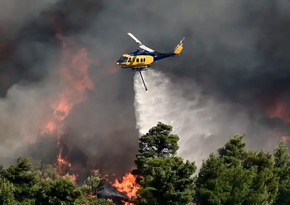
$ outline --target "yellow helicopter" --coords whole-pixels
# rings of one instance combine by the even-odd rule
[[[173,52],[164,53],[158,52],[146,46],[131,33],[126,33],[138,44],[139,48],[134,52],[126,54],[123,54],[121,58],[117,61],[117,65],[122,67],[123,68],[129,68],[133,70],[133,71],[137,71],[139,72],[146,91],[147,91],[147,87],[146,85],[143,77],[141,71],[146,70],[150,67],[152,63],[162,59],[178,55],[182,52],[183,48],[183,41],[185,38],[183,37],[179,43],[175,48]]]

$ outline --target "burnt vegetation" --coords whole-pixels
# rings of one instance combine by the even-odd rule
[[[136,178],[137,193],[131,195],[127,192],[118,190],[97,170],[92,170],[87,179],[80,183],[76,183],[75,178],[68,173],[64,174],[59,170],[67,168],[46,164],[25,158],[18,158],[15,163],[7,167],[1,167],[0,174],[0,204],[34,204],[38,205],[55,204],[89,204],[108,205],[112,204],[141,205],[149,204],[159,205],[164,204],[181,205],[194,204],[203,205],[210,204],[214,205],[225,204],[262,204],[285,205],[290,203],[290,156],[286,145],[283,140],[272,153],[261,151],[248,150],[244,141],[244,136],[236,135],[232,137],[216,152],[209,155],[208,159],[204,160],[200,169],[197,174],[195,163],[183,159],[177,156],[179,136],[172,134],[172,126],[159,123],[139,139],[139,148],[135,162],[136,168],[131,172]]]

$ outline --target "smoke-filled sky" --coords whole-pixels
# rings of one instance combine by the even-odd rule
[[[120,174],[131,169],[138,144],[138,131],[143,132],[158,121],[163,119],[177,126],[176,130],[181,138],[181,154],[187,158],[199,161],[224,143],[228,136],[237,133],[248,133],[247,138],[253,148],[273,148],[279,136],[289,135],[288,125],[290,114],[288,107],[290,101],[288,91],[290,74],[289,70],[290,60],[288,53],[290,46],[290,3],[286,0],[268,1],[232,0],[137,1],[130,0],[122,1],[108,0],[104,1],[88,0],[35,0],[17,1],[5,0],[0,2],[0,111],[0,140],[0,164],[6,164],[25,152],[43,161],[51,161],[56,154],[56,139],[52,137],[34,135],[35,130],[40,129],[50,111],[49,103],[53,100],[59,91],[58,69],[63,49],[59,36],[74,44],[74,49],[87,48],[90,62],[89,76],[94,85],[94,89],[87,91],[84,100],[75,104],[64,124],[66,135],[64,139],[69,151],[69,160],[85,169],[99,168],[105,172]],[[146,45],[161,52],[172,50],[184,35],[184,52],[178,57],[164,60],[153,65],[154,71],[146,73],[149,91],[142,90],[137,80],[133,80],[134,73],[130,71],[118,70],[114,64],[122,53],[136,50],[136,45],[125,33],[132,32]]]

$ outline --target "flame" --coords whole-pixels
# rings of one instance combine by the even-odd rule
[[[266,114],[271,118],[276,118],[280,119],[286,123],[290,123],[290,110],[289,103],[286,101],[279,101],[274,104],[274,105],[267,109]],[[285,143],[289,143],[290,139],[290,136],[287,135],[290,133],[284,133],[280,130],[277,128],[273,131],[272,135],[276,136],[276,137],[279,141],[283,141]]]
[[[61,35],[57,35],[57,38],[62,46],[62,50],[60,58],[60,62],[58,67],[56,79],[60,80],[59,81],[59,86],[56,93],[50,100],[50,107],[51,109],[50,116],[46,116],[47,120],[40,133],[45,134],[56,135],[57,139],[58,153],[56,159],[56,163],[71,168],[71,163],[68,159],[68,154],[64,153],[63,150],[64,146],[62,140],[64,133],[64,129],[65,121],[70,114],[74,106],[84,101],[87,91],[94,89],[94,84],[90,79],[88,74],[90,61],[89,62],[88,51],[84,48],[80,48],[70,40]],[[74,182],[77,178],[77,175],[73,174],[71,178]],[[66,174],[59,170],[60,175]]]
[[[60,67],[62,84],[60,91],[59,99],[52,105],[53,115],[54,120],[56,121],[60,128],[58,135],[58,144],[62,144],[60,142],[63,131],[63,122],[69,115],[74,106],[75,105],[83,101],[85,97],[86,91],[94,88],[94,86],[88,75],[89,64],[88,53],[86,49],[82,48],[76,51],[71,47],[75,47],[70,42],[66,42],[64,38],[60,38],[63,48],[63,50]],[[67,164],[70,168],[71,163],[64,158],[62,151],[63,147],[60,147],[59,152],[57,159],[57,162],[61,164]]]
[[[290,141],[290,136],[282,136],[281,139],[282,142],[287,143]]]
[[[109,198],[110,199],[106,199],[108,200],[106,201],[113,202],[113,200]]]
[[[279,118],[288,123],[290,123],[290,110],[288,104],[285,102],[279,102],[276,104],[267,111],[267,113],[270,118]]]
[[[70,180],[74,182],[77,180],[77,175],[73,174],[71,175],[70,176]]]
[[[126,194],[127,195],[129,199],[131,199],[137,196],[137,193],[140,187],[140,185],[136,183],[136,178],[133,174],[129,173],[126,174],[126,175],[122,177],[122,181],[120,183],[117,179],[113,184],[113,186],[117,188],[117,190],[121,192]],[[126,202],[125,201],[125,205],[133,205],[132,203]]]
[[[72,103],[67,101],[67,99],[62,99],[56,104],[54,104],[51,106],[53,111],[53,115],[55,119],[55,120],[60,122],[64,120],[69,114],[73,106],[73,104]]]
[[[61,147],[59,152],[57,156],[57,163],[60,164],[67,165],[69,168],[71,165],[71,163],[69,161],[65,160],[63,156],[62,155],[63,147]]]
[[[41,133],[44,134],[52,134],[56,133],[57,126],[56,126],[55,122],[51,121],[49,121],[46,125],[43,132]]]

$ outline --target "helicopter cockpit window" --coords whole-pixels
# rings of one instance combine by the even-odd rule
[[[123,63],[121,62],[127,62],[128,58],[129,57],[121,57],[119,61],[119,62]]]

